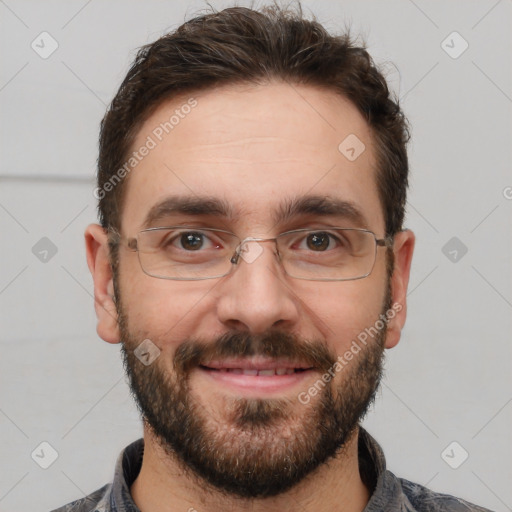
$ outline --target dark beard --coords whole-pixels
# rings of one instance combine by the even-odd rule
[[[323,343],[302,341],[286,332],[273,331],[257,336],[232,330],[214,341],[186,340],[176,350],[173,369],[164,366],[163,358],[159,358],[148,366],[144,366],[132,352],[145,337],[131,335],[127,327],[127,318],[119,310],[123,360],[136,404],[146,424],[171,460],[177,461],[185,473],[203,487],[206,482],[224,494],[248,499],[275,496],[291,488],[329,459],[339,454],[354,433],[373,402],[381,378],[386,327],[340,371],[341,380],[335,388],[333,380],[327,384],[309,404],[303,406],[296,397],[284,399],[264,399],[224,397],[215,404],[222,421],[214,421],[205,412],[205,406],[190,390],[190,372],[214,358],[259,355],[295,359],[306,362],[317,370],[315,382],[335,364],[336,357]],[[390,308],[389,293],[382,314]],[[159,340],[151,340],[158,346]]]

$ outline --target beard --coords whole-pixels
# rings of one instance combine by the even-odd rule
[[[316,382],[335,365],[337,355],[331,352],[323,341],[300,339],[285,331],[272,330],[257,336],[246,332],[230,331],[213,340],[186,339],[177,347],[172,364],[159,357],[146,367],[133,352],[142,340],[149,337],[156,346],[166,345],[157,339],[131,332],[121,302],[117,301],[124,367],[129,378],[131,393],[147,427],[169,459],[176,462],[184,474],[204,488],[206,484],[222,494],[246,499],[276,496],[290,489],[320,466],[341,453],[349,440],[357,433],[358,427],[374,400],[382,376],[386,324],[333,379],[318,390],[318,395],[305,404],[296,396],[284,398],[251,398],[222,395],[213,403],[204,403],[199,394],[192,389],[190,375],[210,360],[232,357],[262,356],[301,361],[318,371]],[[389,310],[391,303],[390,283],[382,313]]]

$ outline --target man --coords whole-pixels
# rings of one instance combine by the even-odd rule
[[[403,228],[408,171],[406,147],[408,136],[405,118],[365,49],[354,46],[348,36],[332,37],[318,23],[302,19],[302,14],[273,7],[258,11],[237,7],[195,18],[140,51],[102,123],[97,191],[101,224],[86,228],[87,260],[94,280],[98,333],[108,343],[120,343],[134,398],[143,417],[144,437],[127,447],[119,457],[113,482],[59,511],[245,511],[292,510],[336,512],[485,510],[398,478],[386,469],[383,453],[376,441],[359,425],[373,400],[380,381],[384,349],[397,345],[406,317],[406,294],[414,245],[414,233]]]

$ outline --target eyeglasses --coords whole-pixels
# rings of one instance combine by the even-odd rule
[[[293,278],[320,281],[340,281],[361,279],[368,276],[372,271],[375,264],[378,246],[391,247],[393,242],[391,238],[378,239],[374,233],[368,230],[355,228],[299,229],[285,232],[273,238],[258,238],[248,237],[242,240],[233,233],[224,230],[183,226],[150,228],[140,231],[135,238],[128,238],[127,243],[128,248],[138,252],[139,262],[144,273],[155,278],[175,280],[199,280],[220,278],[229,274],[242,259],[249,263],[255,261],[264,250],[258,242],[274,241],[276,245],[275,253],[286,274]],[[256,242],[251,247],[250,242]]]

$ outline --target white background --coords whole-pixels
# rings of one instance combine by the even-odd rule
[[[376,61],[385,64],[391,84],[399,94],[414,131],[410,152],[412,174],[406,226],[416,231],[417,241],[409,293],[409,318],[400,345],[388,353],[387,371],[377,403],[364,424],[385,449],[389,469],[400,476],[500,511],[512,510],[511,370],[512,294],[510,233],[512,216],[511,133],[511,1],[304,1],[303,5],[333,32],[351,24],[353,32],[363,34]],[[140,421],[123,374],[119,348],[101,341],[96,334],[92,282],[85,263],[83,233],[85,226],[96,219],[93,191],[99,121],[129,66],[136,48],[177,27],[206,3],[183,1],[26,1],[4,0],[0,2],[1,67],[0,72],[0,227],[1,239],[0,292],[0,512],[47,511],[89,493],[112,479],[115,460],[121,449],[142,435]],[[30,456],[43,440],[51,444],[59,458],[47,469],[40,468]],[[470,456],[458,469],[452,469],[440,455],[455,440]],[[44,30],[58,43],[57,51],[44,60],[30,46]],[[447,54],[441,43],[456,30],[470,46],[458,59]],[[50,238],[58,252],[46,262],[40,262],[31,249],[42,237]],[[453,236],[468,248],[466,254],[453,263],[441,250]],[[465,43],[456,35],[445,42],[456,52]],[[227,2],[212,1],[214,7],[221,9]],[[452,458],[461,456],[457,447]]]

